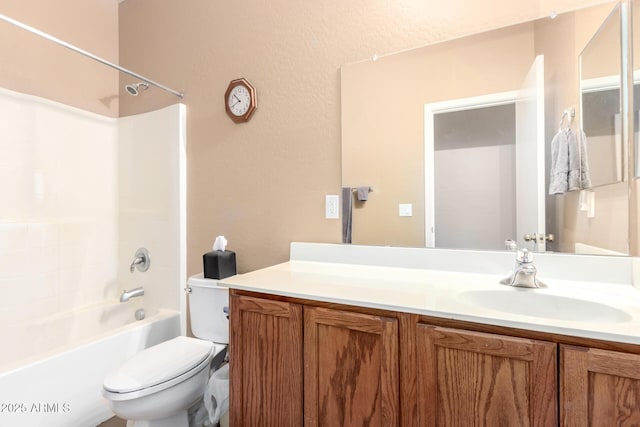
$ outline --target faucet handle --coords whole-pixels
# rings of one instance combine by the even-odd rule
[[[526,249],[518,250],[516,256],[516,260],[520,263],[529,263],[533,262],[533,253],[529,251],[529,250],[525,248]]]
[[[146,272],[149,268],[150,262],[149,251],[145,248],[139,248],[136,252],[134,256],[133,260],[130,266],[130,272],[133,273],[136,268],[141,272]]]
[[[505,243],[505,248],[510,251],[517,251],[518,247],[517,248],[517,244],[514,240],[510,239],[506,239],[504,243]]]

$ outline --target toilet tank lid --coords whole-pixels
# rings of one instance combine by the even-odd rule
[[[208,287],[219,288],[224,290],[228,290],[228,287],[217,285],[221,281],[218,279],[210,279],[204,277],[204,272],[196,275],[189,277],[187,282],[189,286],[202,287]]]
[[[120,393],[130,392],[153,386],[172,379],[185,373],[197,366],[205,360],[213,355],[214,345],[207,341],[189,337],[180,336],[151,347],[135,355],[106,377],[103,383],[105,390]]]

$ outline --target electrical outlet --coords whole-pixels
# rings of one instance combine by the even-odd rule
[[[339,219],[339,195],[325,195],[325,219]]]
[[[399,216],[402,217],[411,217],[412,215],[412,204],[399,204]]]

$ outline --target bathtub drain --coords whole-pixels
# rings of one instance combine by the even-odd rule
[[[137,309],[135,312],[135,319],[138,320],[143,320],[145,317],[145,310],[141,308],[142,309]]]

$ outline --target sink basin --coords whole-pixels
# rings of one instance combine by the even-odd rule
[[[484,307],[488,309],[521,315],[543,318],[582,322],[594,322],[617,323],[629,321],[633,318],[627,313],[617,308],[602,303],[545,293],[536,290],[510,288],[502,290],[487,290],[469,291],[461,293],[458,298],[462,301]]]

